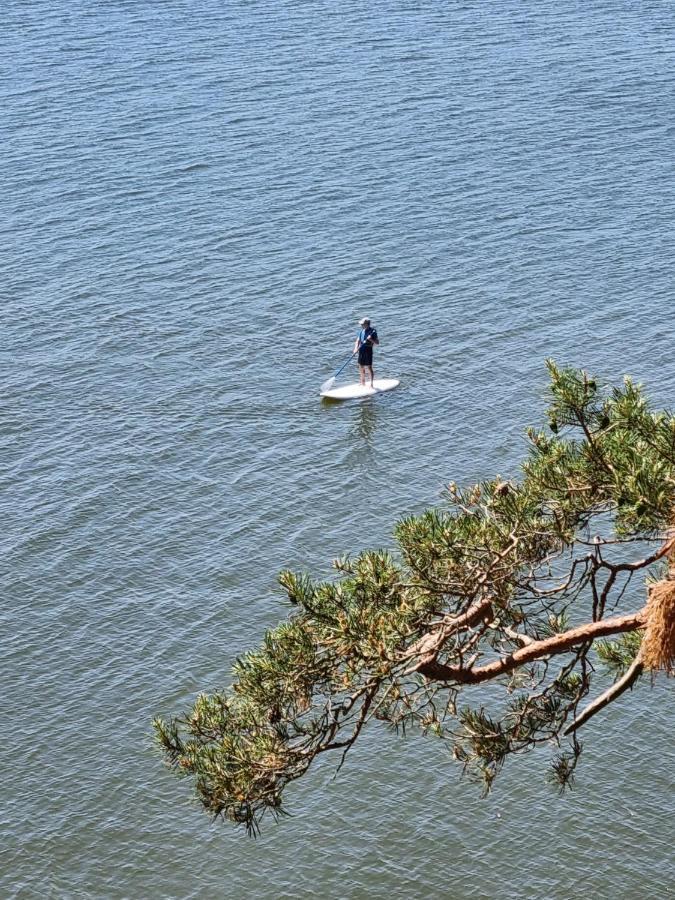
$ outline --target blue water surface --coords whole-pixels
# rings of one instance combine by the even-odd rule
[[[335,781],[330,760],[286,792],[291,818],[265,829],[257,843],[228,826],[211,825],[191,800],[189,784],[168,777],[150,744],[150,719],[183,710],[198,691],[226,686],[234,659],[286,613],[274,577],[286,565],[325,574],[333,556],[390,543],[395,519],[437,502],[444,483],[514,473],[524,450],[523,429],[543,417],[547,355],[617,381],[627,372],[645,383],[655,404],[673,405],[672,301],[675,240],[675,6],[662,2],[358,2],[206,0],[8,0],[0,30],[1,234],[0,580],[0,683],[4,714],[0,878],[3,897],[244,897],[641,898],[670,896],[675,882],[672,688],[662,679],[642,686],[588,725],[576,790],[561,800],[545,782],[547,753],[510,763],[490,799],[481,800],[438,744],[372,729]],[[378,327],[377,373],[402,378],[402,388],[373,402],[328,407],[318,400],[318,386],[348,355],[363,314]]]

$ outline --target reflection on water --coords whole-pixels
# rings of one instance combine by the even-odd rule
[[[356,404],[350,429],[350,435],[363,441],[363,445],[370,451],[373,449],[374,439],[378,421],[377,404],[375,398],[367,398],[361,402]]]

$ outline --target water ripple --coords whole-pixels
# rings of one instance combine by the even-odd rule
[[[0,764],[4,786],[2,896],[274,896],[385,897],[664,897],[673,893],[672,722],[663,685],[635,693],[590,730],[577,793],[557,801],[544,785],[544,759],[515,761],[489,801],[480,801],[436,745],[414,738],[404,743],[374,729],[335,783],[330,764],[288,791],[293,817],[252,845],[226,829],[210,827],[180,785],[165,777],[149,744],[149,718],[181,709],[201,689],[222,687],[234,659],[284,613],[274,576],[285,565],[325,572],[331,557],[369,545],[387,545],[395,518],[434,503],[443,484],[512,471],[522,451],[522,430],[541,415],[544,356],[592,368],[611,379],[629,372],[647,383],[656,403],[672,405],[671,303],[675,185],[672,172],[674,12],[667,4],[383,4],[173,2],[162,6],[129,0],[26,1],[6,9],[0,41],[0,125],[3,130],[2,223],[0,481],[3,520],[0,673],[11,742]],[[335,407],[318,403],[317,385],[349,354],[356,320],[366,312],[377,321],[382,337],[377,370],[402,377],[402,390],[372,402]]]

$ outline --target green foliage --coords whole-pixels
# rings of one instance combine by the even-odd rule
[[[200,696],[184,717],[153,723],[167,765],[192,779],[200,802],[211,815],[230,819],[255,833],[264,814],[281,815],[284,787],[305,773],[318,754],[333,750],[346,754],[368,722],[375,718],[400,731],[415,726],[446,743],[469,776],[489,790],[508,757],[546,744],[558,746],[581,701],[593,687],[592,637],[567,641],[571,623],[595,623],[632,598],[618,555],[631,561],[631,573],[653,565],[644,542],[664,536],[675,506],[675,418],[663,412],[652,412],[640,388],[627,379],[621,388],[606,389],[583,371],[559,368],[549,361],[549,429],[528,431],[528,453],[518,480],[493,479],[465,489],[449,484],[442,507],[400,521],[395,530],[397,552],[370,551],[335,561],[335,578],[319,581],[286,570],[279,577],[292,609],[287,621],[267,633],[260,646],[236,660],[230,691]],[[619,678],[639,649],[640,631],[595,644],[600,661]],[[582,748],[574,736],[552,759],[552,779],[560,788],[570,784]],[[490,713],[483,702],[467,703],[467,685],[491,678]],[[492,678],[491,661],[510,660],[508,668]]]
[[[573,745],[572,750],[556,754],[551,763],[551,769],[549,777],[550,783],[556,786],[562,792],[568,787],[572,786],[574,782],[574,771],[583,746],[579,742],[573,741]]]
[[[635,659],[640,649],[643,635],[639,632],[629,632],[619,636],[616,640],[608,641],[600,641],[596,643],[595,648],[598,655],[608,673],[616,679],[620,678],[628,669]]]

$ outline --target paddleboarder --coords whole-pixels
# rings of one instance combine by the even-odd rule
[[[358,361],[360,376],[360,383],[365,386],[366,382],[366,374],[369,374],[371,387],[373,387],[374,378],[373,365],[373,347],[379,344],[379,341],[376,329],[372,326],[369,318],[363,318],[358,322],[361,327],[354,346],[354,353],[358,352]]]

